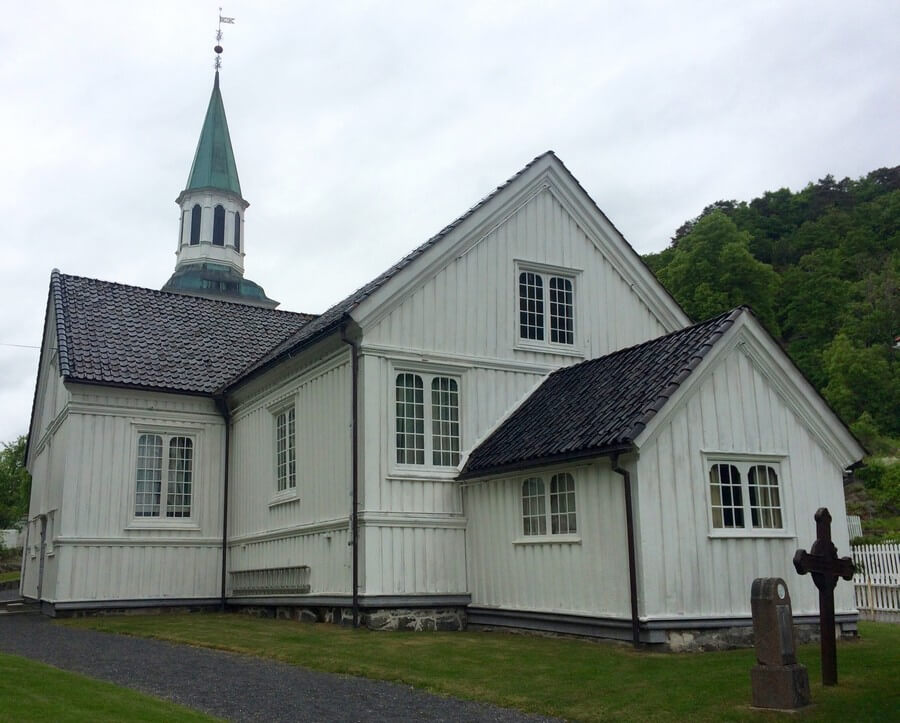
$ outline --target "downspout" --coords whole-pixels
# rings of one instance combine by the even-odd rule
[[[224,421],[225,425],[224,456],[223,487],[223,502],[221,564],[221,589],[220,594],[221,598],[220,605],[222,611],[226,611],[227,546],[229,483],[230,456],[231,418],[226,399],[224,395],[215,397],[216,406]]]
[[[359,491],[358,474],[358,453],[359,449],[358,418],[359,370],[359,346],[357,342],[349,338],[347,334],[347,324],[341,326],[341,340],[350,346],[351,354],[351,371],[352,381],[351,404],[351,505],[350,525],[352,553],[352,605],[353,627],[359,627],[359,575],[358,516]]]
[[[612,455],[611,462],[612,470],[622,476],[624,485],[628,557],[631,612],[632,641],[635,648],[640,647],[640,626],[638,614],[638,604],[636,558],[634,530],[633,507],[631,480],[629,471],[619,465],[619,453]]]

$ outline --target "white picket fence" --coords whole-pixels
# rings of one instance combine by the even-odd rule
[[[855,538],[863,536],[862,525],[860,516],[856,515],[847,515],[849,537],[851,541]]]
[[[863,619],[887,622],[900,622],[900,543],[888,543],[876,545],[861,545],[852,547],[852,557],[857,569],[853,579],[855,590],[857,606]]]

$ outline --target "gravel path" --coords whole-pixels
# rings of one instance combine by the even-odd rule
[[[234,721],[525,721],[546,720],[501,708],[431,695],[403,685],[318,672],[253,657],[158,641],[63,627],[39,615],[0,615],[0,650],[127,687]]]

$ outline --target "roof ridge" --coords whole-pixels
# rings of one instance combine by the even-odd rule
[[[284,355],[289,353],[305,342],[337,327],[350,312],[412,262],[440,241],[449,233],[508,187],[544,158],[552,157],[564,166],[553,150],[548,150],[535,157],[522,168],[431,237],[368,282],[359,287],[339,301],[326,309],[317,319],[322,323],[313,329],[315,320],[305,327],[297,331],[247,366],[225,386],[228,388],[272,365]]]
[[[618,349],[607,354],[589,359],[555,370],[551,375],[582,366],[613,358],[618,355],[639,349],[646,346],[659,343],[664,340],[693,331],[700,327],[729,320],[729,316],[732,324],[743,311],[751,311],[746,305],[741,305],[720,314],[649,340]]]
[[[57,345],[60,369],[60,375],[69,376],[71,372],[71,367],[68,352],[68,331],[66,327],[67,317],[65,313],[66,306],[64,299],[66,292],[62,279],[63,274],[55,267],[51,272],[50,291],[52,295],[56,322]]]
[[[199,303],[220,304],[248,309],[260,309],[267,313],[306,317],[311,320],[316,318],[320,315],[315,314],[277,309],[269,309],[264,307],[223,299],[204,297],[181,293],[164,291],[157,289],[84,276],[62,273],[57,269],[53,270],[59,276],[60,283],[64,279],[70,279],[83,281],[151,293],[156,295],[190,300],[186,303]]]

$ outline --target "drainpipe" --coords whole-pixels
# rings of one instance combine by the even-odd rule
[[[638,613],[638,604],[637,581],[632,492],[630,473],[625,469],[619,466],[619,454],[615,453],[611,460],[612,470],[622,476],[624,485],[626,520],[630,591],[631,613],[632,641],[635,648],[640,647],[640,627]]]
[[[223,502],[221,564],[221,577],[220,606],[222,611],[226,611],[227,545],[228,515],[230,454],[230,442],[231,432],[230,427],[231,417],[225,395],[215,397],[216,406],[224,421],[225,425],[224,456],[223,487]]]
[[[357,342],[349,338],[347,334],[347,323],[341,327],[341,340],[350,346],[351,354],[352,397],[351,422],[351,464],[352,504],[350,524],[352,555],[352,611],[354,628],[359,627],[359,569],[358,520],[359,487],[358,476],[358,453],[359,449],[358,418],[359,370],[359,346]]]

